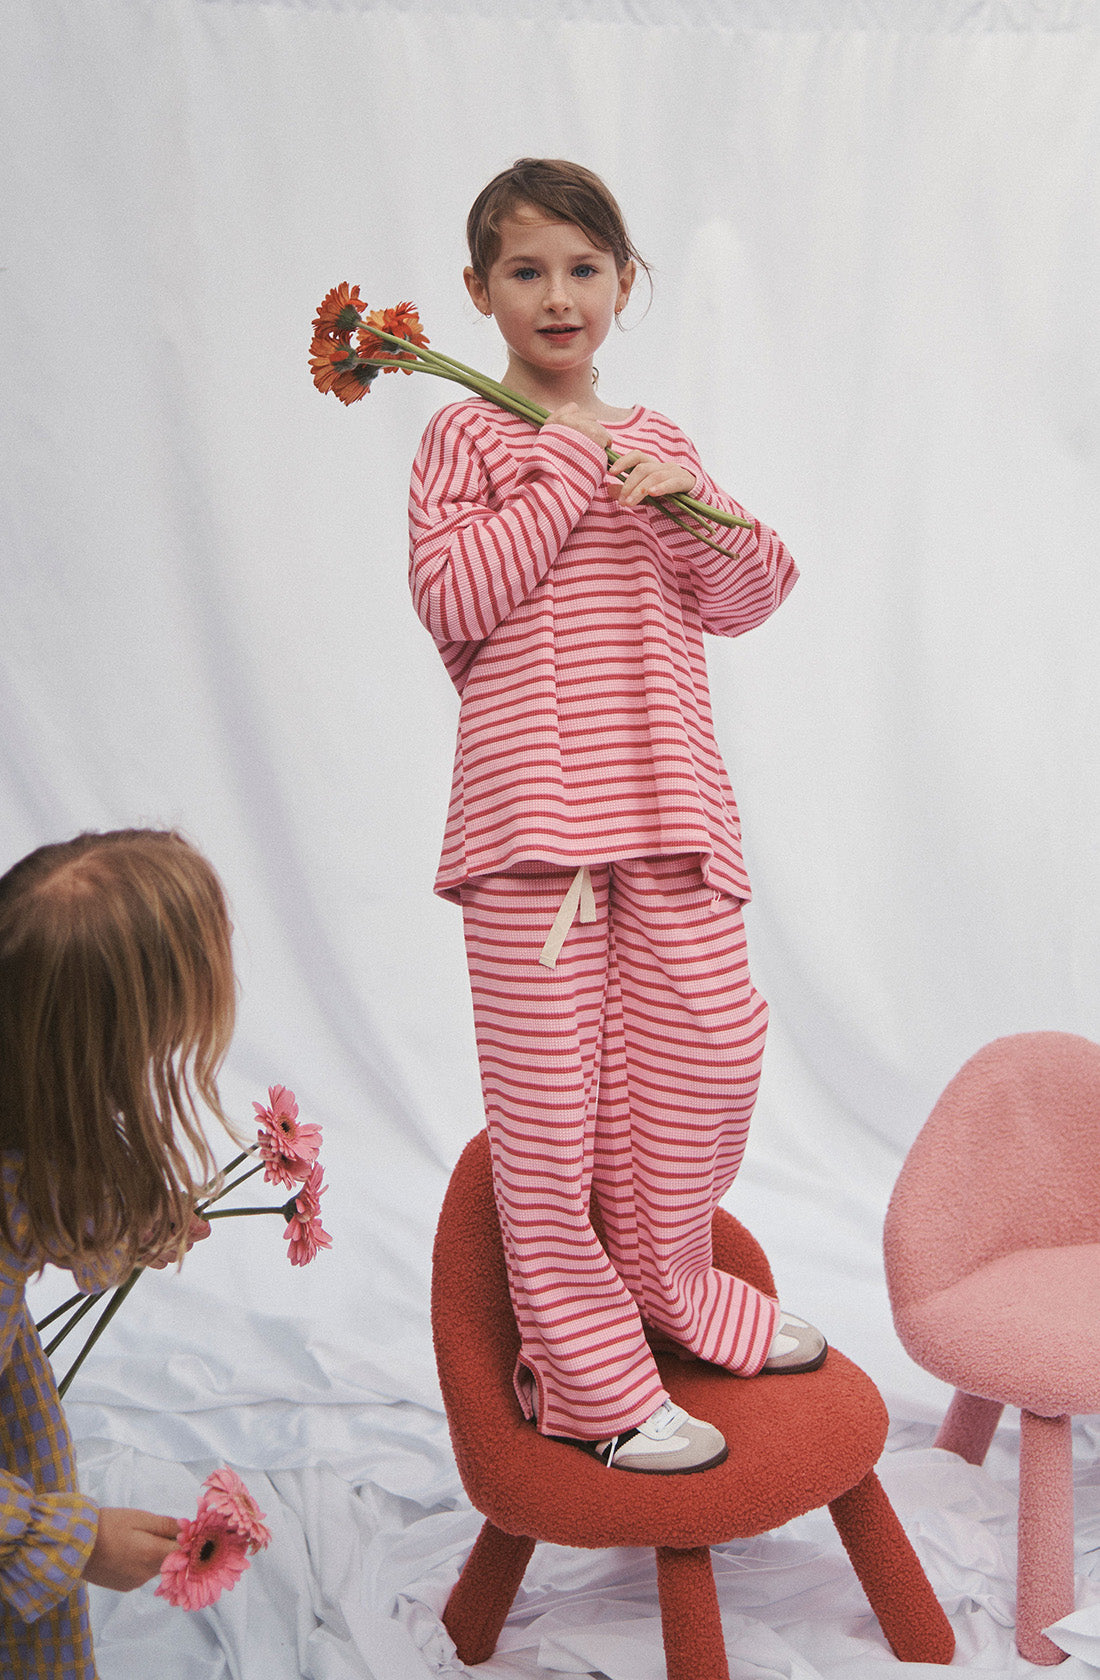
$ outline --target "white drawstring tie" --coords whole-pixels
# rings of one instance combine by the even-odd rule
[[[566,936],[578,914],[581,923],[593,923],[597,920],[594,892],[588,866],[580,866],[577,871],[560,906],[539,958],[540,964],[549,968],[554,968]]]

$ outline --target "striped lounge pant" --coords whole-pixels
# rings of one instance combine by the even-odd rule
[[[538,959],[575,872],[536,862],[462,887],[464,925],[493,1175],[512,1299],[521,1338],[516,1390],[528,1416],[536,1383],[538,1427],[545,1433],[595,1441],[637,1425],[667,1397],[645,1335],[747,1376],[757,1373],[767,1355],[778,1315],[774,1301],[712,1267],[712,1212],[738,1171],[756,1094],[768,1011],[749,976],[740,903],[707,887],[694,857],[657,857],[590,867],[596,920],[571,925],[552,969]],[[604,1226],[603,1244],[592,1225],[590,1201]]]

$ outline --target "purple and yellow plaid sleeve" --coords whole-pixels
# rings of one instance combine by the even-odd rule
[[[95,1541],[98,1513],[94,1503],[76,1492],[39,1495],[17,1478],[0,1474],[0,1596],[24,1622],[31,1622],[73,1591],[79,1580]]]
[[[0,1244],[0,1673],[4,1680],[96,1680],[82,1571],[95,1543],[98,1508],[77,1490],[71,1442],[51,1369],[27,1310],[23,1288],[33,1263],[22,1261]]]

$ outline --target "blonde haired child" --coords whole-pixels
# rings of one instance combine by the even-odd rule
[[[768,1015],[747,971],[741,905],[749,896],[734,798],[713,736],[702,633],[736,636],[765,620],[791,588],[797,572],[781,540],[764,525],[713,533],[718,551],[676,524],[653,499],[687,492],[739,515],[743,511],[704,474],[691,441],[667,418],[643,407],[613,408],[598,396],[593,357],[630,295],[639,259],[608,187],[587,169],[561,160],[522,159],[488,184],[469,212],[466,286],[478,310],[495,318],[509,353],[504,383],[551,411],[540,431],[479,397],[445,407],[427,427],[413,471],[411,580],[415,603],[461,696],[454,783],[436,890],[462,904],[496,1197],[521,1345],[516,1380],[520,1403],[544,1433],[572,1440],[618,1468],[659,1473],[706,1469],[727,1455],[721,1433],[670,1403],[649,1345],[672,1346],[742,1374],[813,1369],[827,1354],[821,1333],[712,1265],[711,1216],[742,1160]],[[622,457],[609,474],[607,446]]]
[[[42,846],[0,878],[0,1144],[3,1179],[0,1216],[0,1669],[6,1680],[95,1680],[84,1580],[125,1592],[154,1577],[177,1540],[178,1521],[136,1509],[98,1508],[77,1490],[70,1439],[50,1368],[26,1307],[24,1286],[47,1262],[73,1270],[82,1289],[123,1281],[135,1264],[166,1265],[210,1229],[192,1216],[198,1189],[215,1171],[198,1112],[200,1103],[224,1122],[215,1079],[232,1033],[235,1005],[229,920],[221,884],[205,858],[175,832],[125,829]]]

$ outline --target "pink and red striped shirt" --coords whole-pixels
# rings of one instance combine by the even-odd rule
[[[461,699],[454,777],[436,891],[455,899],[463,882],[537,859],[572,867],[643,856],[696,854],[710,886],[743,900],[750,897],[734,797],[714,737],[702,635],[739,635],[765,620],[790,590],[798,573],[784,544],[768,527],[711,530],[725,552],[715,552],[651,504],[623,510],[609,494],[606,458],[599,446],[569,427],[536,428],[485,400],[471,399],[441,409],[427,426],[413,469],[410,504],[412,593],[418,614],[435,639]],[[608,428],[620,453],[632,448],[683,464],[696,475],[695,496],[739,515],[744,511],[703,474],[692,442],[666,417],[641,407]]]

